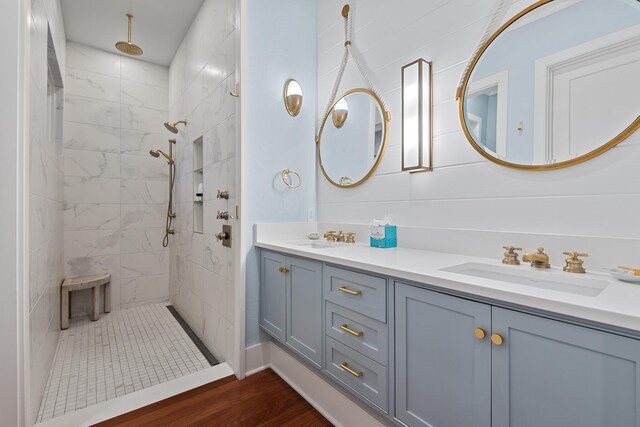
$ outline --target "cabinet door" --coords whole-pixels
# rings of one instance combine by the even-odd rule
[[[489,427],[491,422],[491,404],[490,400],[491,378],[491,346],[488,335],[491,327],[491,308],[487,305],[441,294],[412,286],[395,283],[395,333],[396,367],[395,416],[409,426],[450,427]],[[474,337],[475,328],[480,328],[488,334],[482,340]]]
[[[286,275],[283,270],[285,266],[285,257],[281,255],[261,250],[260,298],[260,325],[273,336],[283,342],[285,341],[285,328],[286,316],[285,305],[286,297],[285,293],[286,285]]]
[[[289,346],[303,355],[319,366],[322,364],[322,263],[313,261],[294,258],[287,258],[288,277],[287,282],[287,325],[286,342]]]
[[[504,340],[502,345],[492,347],[492,385],[493,427],[640,427],[640,341],[586,328],[503,309],[493,308],[493,332],[501,335]]]

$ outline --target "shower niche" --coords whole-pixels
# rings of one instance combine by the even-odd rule
[[[203,138],[200,137],[193,142],[193,232],[203,234],[203,218],[204,196],[203,161]]]

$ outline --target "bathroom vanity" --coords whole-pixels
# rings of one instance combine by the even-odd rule
[[[564,426],[640,426],[640,287],[615,281],[601,274],[570,274],[557,269],[534,271],[528,265],[506,266],[495,260],[401,248],[383,250],[361,245],[344,245],[310,240],[258,241],[260,249],[260,325],[276,342],[389,423],[411,426]]]

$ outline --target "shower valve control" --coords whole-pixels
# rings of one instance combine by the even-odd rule
[[[223,246],[230,248],[231,248],[231,225],[223,225],[222,232],[218,233],[215,234],[216,239],[217,241],[221,241]]]
[[[217,198],[219,199],[223,199],[228,200],[229,198],[229,192],[227,191],[218,190],[217,194]]]
[[[217,211],[216,219],[220,219],[225,220],[234,219],[232,216],[231,217],[227,211],[220,212],[222,211]]]

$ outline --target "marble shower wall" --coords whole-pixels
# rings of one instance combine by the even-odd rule
[[[162,123],[168,119],[168,68],[70,42],[67,46],[67,57],[64,130],[64,242],[65,276],[74,276],[110,272],[112,276],[112,302],[114,309],[167,300],[169,293],[169,252],[162,245],[168,196],[168,167],[165,161],[149,156],[149,149],[159,149],[168,152],[168,139],[174,135],[166,131]],[[90,290],[72,294],[72,315],[88,312]]]
[[[170,246],[171,264],[170,298],[172,303],[196,333],[218,359],[232,364],[234,359],[234,269],[235,249],[224,248],[212,235],[220,230],[224,221],[216,220],[216,210],[234,212],[236,201],[236,165],[239,136],[236,131],[238,100],[228,94],[236,89],[236,0],[205,0],[205,1],[170,65],[169,103],[172,120],[187,119],[188,125],[181,128],[176,149],[177,170],[176,191],[176,234]],[[193,233],[193,142],[200,137],[203,141],[204,219],[204,234]],[[230,191],[230,200],[216,200],[217,189]],[[235,228],[238,223],[232,220],[228,222]]]
[[[28,17],[29,39],[29,113],[28,117],[29,137],[29,325],[30,351],[30,395],[31,412],[34,417],[37,412],[57,345],[59,331],[59,305],[60,285],[63,279],[63,172],[64,168],[62,134],[63,81],[65,50],[65,37],[60,6],[58,0],[34,0]]]

